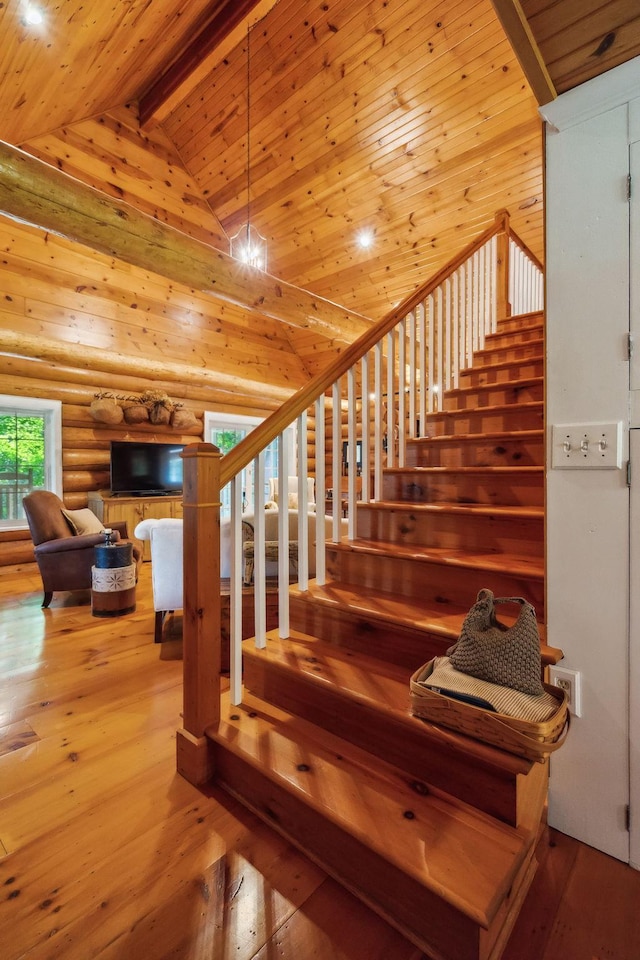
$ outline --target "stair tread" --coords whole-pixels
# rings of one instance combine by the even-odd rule
[[[541,351],[530,356],[498,361],[494,363],[489,363],[479,366],[470,366],[460,371],[460,377],[467,377],[476,374],[485,374],[492,371],[495,371],[521,364],[534,363],[542,362],[545,354]],[[516,382],[521,383],[522,381],[519,377]]]
[[[505,752],[493,746],[414,717],[410,710],[409,687],[410,671],[406,668],[348,648],[293,630],[287,638],[282,638],[277,629],[267,632],[267,646],[259,649],[251,639],[243,641],[244,657],[270,661],[285,669],[304,675],[310,681],[317,684],[338,684],[341,690],[354,700],[367,702],[383,713],[424,734],[426,739],[437,738],[446,742],[449,750],[461,750],[486,764],[517,773],[528,772],[530,762],[519,756]]]
[[[409,474],[418,472],[431,473],[452,473],[469,475],[473,474],[494,475],[517,473],[543,474],[545,467],[538,465],[521,465],[472,466],[424,466],[419,465],[407,467],[385,467],[385,474]]]
[[[220,722],[206,731],[208,737],[258,770],[265,776],[396,867],[424,888],[485,928],[494,918],[530,849],[531,839],[518,830],[504,824],[467,805],[428,789],[425,795],[413,788],[401,771],[323,729],[248,694],[240,706],[231,705],[229,694],[223,695]]]
[[[358,538],[352,541],[343,540],[339,543],[330,543],[329,546],[334,549],[414,559],[423,562],[435,562],[447,565],[465,568],[484,568],[488,570],[507,570],[512,573],[542,579],[544,572],[544,565],[541,558],[522,556],[510,553],[476,552],[468,550],[455,550],[445,547],[425,547],[414,544],[389,543],[385,541],[372,540]]]
[[[518,343],[509,345],[492,345],[488,337],[486,338],[484,347],[473,351],[473,356],[474,360],[491,354],[496,351],[505,350],[512,348],[526,348],[534,346],[542,351],[544,344],[544,337],[527,339]],[[529,358],[520,358],[524,360]],[[494,336],[499,336],[499,333]]]
[[[446,396],[454,396],[460,394],[468,394],[483,389],[494,387],[504,390],[513,389],[517,390],[530,385],[538,386],[543,384],[544,378],[541,376],[535,376],[502,381],[497,383],[483,384],[479,386],[460,386],[456,388],[451,388],[446,391]],[[469,367],[469,372],[473,371],[473,367]],[[483,371],[489,368],[482,368]],[[461,376],[464,372],[465,371],[461,371]],[[519,405],[516,401],[515,405]]]
[[[434,503],[424,503],[390,500],[379,500],[368,502],[358,502],[357,509],[365,509],[374,511],[397,510],[414,513],[446,513],[470,516],[480,516],[493,517],[501,519],[544,519],[544,508],[540,506],[497,506],[482,504],[461,504],[454,501],[441,501]]]
[[[477,442],[481,440],[504,439],[516,440],[521,439],[537,439],[542,437],[545,432],[541,429],[527,429],[522,430],[484,431],[479,433],[445,434],[434,436],[428,436],[417,438],[413,438],[409,441],[412,445],[429,444],[438,443],[444,441],[456,441],[457,443],[466,441]]]
[[[415,717],[410,710],[409,681],[413,670],[325,640],[292,629],[287,637],[281,637],[276,629],[267,632],[267,646],[258,648],[253,640],[243,641],[243,655],[249,661],[260,663],[263,674],[265,662],[321,688],[324,696],[329,686],[338,690],[342,696],[365,705],[383,715],[385,723],[392,722],[397,727],[401,725],[403,739],[418,736],[426,742],[435,741],[442,743],[449,755],[456,753],[463,755],[467,764],[472,760],[486,767],[517,775],[528,772],[533,761],[448,729]],[[425,766],[422,775],[429,783],[429,775]]]
[[[508,338],[514,338],[509,342],[515,345],[523,344],[541,339],[544,339],[544,332],[545,330],[543,322],[533,323],[533,322],[517,330],[499,330],[485,336],[485,348],[490,348],[496,345],[496,342]],[[529,338],[525,336],[521,339],[517,339],[524,334],[535,334]]]
[[[482,415],[492,414],[509,413],[515,411],[513,410],[534,412],[538,411],[542,412],[544,406],[543,401],[526,401],[521,403],[506,403],[493,405],[489,405],[475,409],[463,408],[463,409],[435,411],[428,414],[428,422],[449,417],[456,417],[469,416],[470,413],[482,413]]]
[[[498,320],[498,328],[504,323],[510,323],[522,321],[526,321],[530,319],[537,318],[544,319],[544,309],[536,309],[509,316]]]
[[[315,602],[348,608],[356,614],[368,619],[374,618],[393,625],[405,625],[422,629],[452,642],[459,636],[461,624],[469,609],[449,602],[437,607],[430,602],[416,597],[400,596],[395,593],[385,593],[377,588],[351,584],[339,581],[330,581],[321,586],[313,579],[304,593],[294,586],[289,591],[296,592]],[[545,630],[544,625],[539,623],[537,628],[544,643]]]

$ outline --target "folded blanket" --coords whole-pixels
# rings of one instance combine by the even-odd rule
[[[426,680],[421,681],[421,685],[445,695],[450,691],[452,695],[459,694],[485,701],[499,713],[516,718],[539,723],[548,720],[558,708],[558,700],[546,691],[539,695],[526,694],[504,686],[481,680],[457,670],[452,666],[448,657],[439,657],[434,659],[433,671]]]

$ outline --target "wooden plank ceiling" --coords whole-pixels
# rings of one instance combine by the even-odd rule
[[[184,0],[131,0],[106,4],[101,0],[51,0],[41,3],[45,22],[34,30],[23,23],[25,4],[3,4],[0,10],[0,128],[2,138],[64,167],[51,142],[80,143],[87,121],[107,117],[125,106],[142,117],[141,133],[160,130],[201,202],[214,214],[210,241],[223,248],[246,219],[249,199],[251,220],[269,242],[269,273],[377,320],[450,258],[502,208],[510,209],[513,226],[541,260],[543,256],[541,132],[536,97],[566,89],[636,54],[640,48],[640,11],[628,0],[494,0],[451,0],[278,0],[219,0],[207,4]],[[365,251],[357,245],[357,231],[364,226],[374,232],[375,244]],[[308,334],[308,354],[316,347],[317,335]],[[97,147],[85,138],[84,152]]]

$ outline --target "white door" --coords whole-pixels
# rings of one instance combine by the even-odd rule
[[[630,156],[630,329],[634,347],[630,367],[631,413],[630,449],[631,468],[630,565],[630,643],[629,666],[630,794],[630,864],[640,870],[640,637],[640,101],[634,101],[630,106],[630,127],[631,135]]]
[[[630,434],[630,456],[632,467],[630,519],[630,640],[629,671],[629,717],[630,811],[629,863],[640,870],[640,798],[640,690],[640,429],[631,429]]]

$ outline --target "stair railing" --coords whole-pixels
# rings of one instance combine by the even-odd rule
[[[542,266],[510,228],[508,211],[498,212],[493,223],[444,268],[339,355],[329,367],[304,386],[224,457],[210,444],[192,444],[185,450],[184,523],[184,606],[183,629],[184,690],[183,727],[178,736],[178,770],[193,783],[203,782],[212,775],[206,729],[220,718],[220,602],[218,584],[220,564],[220,490],[231,484],[230,680],[232,704],[242,701],[242,598],[246,546],[242,540],[242,469],[254,460],[254,537],[252,551],[256,645],[266,645],[266,582],[269,562],[273,567],[265,542],[264,449],[279,436],[278,477],[297,475],[297,585],[302,592],[309,588],[309,546],[314,538],[315,581],[325,583],[325,542],[355,539],[357,503],[383,499],[383,470],[405,466],[406,438],[426,435],[428,414],[441,409],[443,391],[457,388],[461,371],[469,367],[488,334],[495,331],[498,319],[543,308]],[[289,594],[292,546],[286,480],[280,484],[277,549],[278,627],[281,638],[289,636]],[[316,513],[310,521],[307,495],[308,459],[307,422],[309,409],[314,412]],[[297,455],[295,464],[290,464],[284,430],[297,423]],[[324,516],[328,488],[332,491],[332,517],[328,521]],[[331,437],[324,437],[329,422]]]

